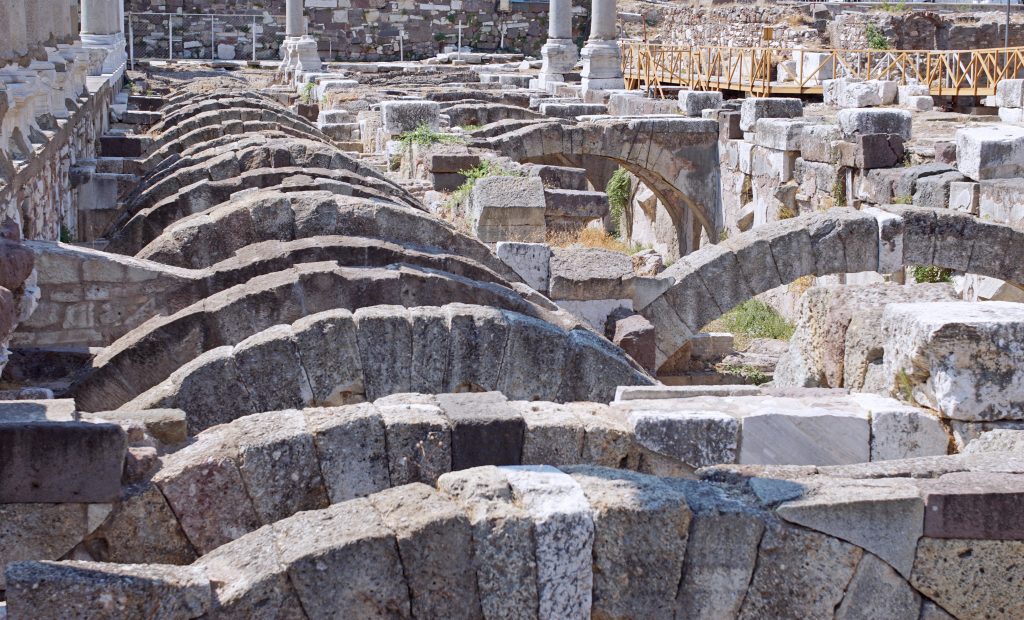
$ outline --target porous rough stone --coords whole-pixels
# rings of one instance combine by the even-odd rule
[[[910,583],[919,591],[954,616],[960,618],[986,617],[996,620],[1008,620],[1024,617],[1024,598],[1020,594],[1024,585],[1024,564],[1020,560],[1024,551],[1024,541],[998,541],[922,538],[919,543]]]
[[[422,100],[424,101],[388,101],[381,103],[381,116],[384,129],[392,136],[415,130],[424,124],[428,129],[436,131],[439,127],[440,105],[436,102]]]
[[[900,136],[905,140],[911,140],[911,132],[912,118],[910,113],[904,110],[882,109],[846,109],[839,112],[837,117],[839,127],[845,139],[853,139],[856,135],[873,134],[895,134]]]
[[[361,404],[337,408],[314,408],[303,410],[307,427],[313,439],[327,492],[331,503],[336,503],[363,496],[388,488],[390,484],[383,418],[372,405]]]
[[[469,199],[471,216],[478,239],[486,243],[495,243],[505,241],[544,243],[546,232],[545,214],[546,206],[543,183],[539,177],[519,177],[497,176],[480,179],[474,185]]]
[[[835,615],[836,620],[875,620],[883,618],[891,620],[917,620],[921,606],[921,596],[897,573],[889,565],[870,553],[864,553],[852,580],[846,589],[846,593]]]
[[[548,466],[523,466],[502,468],[508,478],[514,497],[534,521],[539,605],[539,619],[544,620],[566,619],[585,620],[592,616],[593,571],[591,563],[594,539],[594,523],[586,497],[578,483],[565,473]]]
[[[633,406],[629,419],[638,443],[647,449],[681,461],[694,468],[723,463],[736,462],[740,423],[736,418],[724,413],[712,411],[647,411]]]
[[[386,428],[387,459],[392,487],[417,482],[433,484],[439,476],[451,470],[452,455],[451,448],[451,424],[436,405],[409,404],[405,405],[379,406]]]
[[[551,403],[537,403],[518,401],[509,404],[521,414],[525,424],[522,460],[523,465],[571,465],[580,463],[586,434],[582,420],[568,406]]]
[[[758,98],[746,98],[742,104],[740,111],[740,129],[746,132],[753,131],[758,120],[764,118],[791,118],[803,116],[803,104],[800,99],[792,98],[780,98],[776,97]]]

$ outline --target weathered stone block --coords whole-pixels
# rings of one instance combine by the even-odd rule
[[[905,155],[904,140],[901,136],[894,134],[859,134],[856,136],[857,152],[855,162],[856,167],[861,169],[888,168],[902,164]]]
[[[648,410],[638,407],[632,407],[629,419],[638,443],[647,449],[681,461],[691,467],[696,468],[717,464],[736,462],[740,424],[736,418],[724,413],[712,411],[687,411],[683,408],[668,411]]]
[[[538,243],[499,242],[496,246],[496,253],[498,257],[517,273],[523,280],[527,284],[539,292],[546,293],[548,289],[549,271],[549,265],[551,250],[547,244]]]
[[[521,461],[524,437],[524,420],[499,391],[490,393],[438,394],[436,399],[451,427],[452,470],[459,470],[488,465],[518,465]]]
[[[856,135],[879,134],[896,134],[908,141],[911,137],[911,127],[912,119],[910,113],[902,110],[853,109],[841,110],[838,114],[838,123],[845,139],[853,139]]]
[[[976,181],[1001,178],[1019,178],[1024,172],[1024,127],[1003,125],[962,128],[956,132],[957,154],[957,167],[962,174]]]
[[[920,481],[925,502],[924,535],[930,538],[1012,540],[1024,540],[1024,525],[1018,517],[1024,510],[1024,481],[1020,475],[993,473],[957,472],[943,475],[936,480]]]
[[[710,109],[714,109],[722,107],[723,99],[722,93],[718,91],[691,91],[683,90],[678,92],[678,107],[686,116],[693,117],[700,117],[703,110]]]
[[[470,198],[470,210],[477,235],[484,243],[495,243],[501,241],[519,241],[544,243],[546,233],[545,217],[546,205],[543,183],[538,177],[488,177],[475,182]]]
[[[764,118],[793,118],[803,116],[803,104],[800,99],[792,98],[780,98],[770,97],[768,98],[749,98],[744,100],[741,109],[740,130],[745,131],[753,131],[758,120]]]
[[[925,537],[920,540],[910,583],[924,595],[958,618],[980,615],[979,610],[985,610],[984,614],[993,619],[1008,620],[1024,616],[1024,597],[1019,596],[1024,580],[1024,563],[1019,562],[1024,550],[1024,541],[994,541],[990,540],[938,539]]]
[[[429,101],[387,101],[380,104],[383,129],[393,136],[416,130],[419,126],[424,125],[435,132],[439,127],[440,107],[437,102]]]

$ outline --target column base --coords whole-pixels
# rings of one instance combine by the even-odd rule
[[[583,69],[581,74],[583,90],[601,90],[624,89],[624,81],[621,63],[621,53],[617,42],[613,40],[596,40],[590,39],[581,52],[581,56],[583,63]]]
[[[280,48],[282,60],[281,70],[289,76],[295,76],[300,73],[315,72],[322,70],[322,62],[319,55],[317,43],[312,37],[305,36],[301,37],[286,37]]]
[[[90,75],[96,76],[101,75],[109,75],[118,78],[122,75],[127,65],[128,57],[126,49],[126,41],[123,33],[118,33],[107,35],[84,34],[80,35],[82,47],[103,52],[102,60],[95,66],[90,68]]]
[[[577,48],[571,39],[548,39],[541,51],[543,62],[541,70],[542,80],[545,75],[559,76],[572,72],[578,60]]]

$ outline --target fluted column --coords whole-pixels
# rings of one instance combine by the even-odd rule
[[[576,44],[572,40],[572,0],[549,0],[549,10],[548,39],[541,50],[543,62],[540,78],[540,85],[543,89],[550,82],[564,82],[564,75],[573,71],[578,59]]]
[[[300,73],[321,71],[322,63],[319,55],[317,41],[306,34],[306,27],[303,0],[287,0],[286,7],[286,36],[281,48],[282,70],[289,78],[296,78]]]
[[[126,43],[123,32],[123,0],[81,0],[81,24],[80,37],[84,47],[103,50],[105,54],[101,64],[92,73],[120,76],[123,72],[127,63]]]
[[[617,12],[615,0],[592,0],[591,21],[591,31],[590,36],[581,53],[583,62],[582,85],[584,90],[607,90],[624,88],[624,83],[621,65],[621,54],[617,41]]]

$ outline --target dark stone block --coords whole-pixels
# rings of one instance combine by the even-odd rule
[[[118,425],[105,423],[57,422],[17,422],[0,424],[0,503],[57,503],[61,502],[104,503],[115,501],[119,497],[127,444],[126,432]]]
[[[521,463],[525,424],[521,416],[509,406],[504,396],[496,392],[484,393],[440,394],[435,397],[451,424],[452,464],[453,471],[488,465],[517,465]]]
[[[966,539],[1024,540],[1024,476],[996,473],[957,472],[941,476],[937,481],[922,481],[925,503],[924,536],[933,538]]]
[[[905,155],[904,141],[902,137],[896,134],[862,134],[857,136],[857,152],[855,166],[863,170],[894,167],[903,163]]]
[[[743,139],[743,133],[740,127],[740,112],[736,111],[724,111],[719,113],[719,123],[720,139],[724,141],[726,140],[739,139]]]
[[[141,136],[112,136],[101,136],[99,140],[100,144],[100,154],[104,157],[128,157],[133,158],[142,156],[150,141],[149,137]]]
[[[446,191],[450,192],[456,190],[468,180],[465,175],[454,173],[432,173],[431,177],[433,189],[437,191]]]

